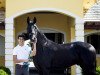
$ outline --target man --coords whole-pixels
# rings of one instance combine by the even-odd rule
[[[29,57],[30,51],[31,53],[31,56],[35,56],[36,54],[36,41],[33,46],[34,46],[34,48],[32,52],[31,51],[31,49],[28,45],[24,45],[25,40],[25,36],[22,34],[20,35],[18,35],[18,45],[14,48],[13,53],[13,60],[15,64],[15,75],[23,75],[21,74],[25,75],[29,75],[29,66],[28,68]]]

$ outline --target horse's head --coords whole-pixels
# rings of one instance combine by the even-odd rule
[[[29,16],[27,19],[27,24],[28,24],[27,28],[27,32],[30,40],[33,42],[36,40],[37,32],[36,20],[35,16],[33,20],[30,20]]]
[[[33,20],[30,20],[29,16],[27,19],[27,24],[28,24],[27,28],[27,32],[30,40],[31,42],[35,42],[36,41],[40,43],[38,44],[45,45],[47,43],[47,39],[43,33],[41,33],[36,24],[36,20],[35,16]]]

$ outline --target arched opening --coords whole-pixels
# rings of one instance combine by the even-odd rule
[[[37,18],[37,23],[36,23],[39,28],[39,29],[43,31],[47,37],[49,39],[57,43],[61,44],[65,42],[66,42],[65,38],[66,40],[67,38],[67,42],[71,41],[71,27],[74,27],[74,18],[70,17],[70,16],[55,12],[43,11],[45,12],[41,11],[42,12],[38,11],[40,12],[33,12],[29,13],[19,16],[14,19],[15,35],[15,39],[17,39],[17,37],[18,33],[22,32],[22,31],[26,30],[27,23],[27,19],[28,15],[32,20],[34,16]],[[67,72],[70,73],[72,72],[70,70],[66,70],[71,72]],[[17,40],[15,42],[17,46]]]
[[[87,42],[91,44],[95,47],[96,51],[96,54],[100,54],[100,32],[95,32],[97,33],[93,33],[86,35],[86,42]]]

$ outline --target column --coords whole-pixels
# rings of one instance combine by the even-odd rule
[[[75,41],[80,41],[84,42],[84,22],[82,18],[82,20],[80,19],[76,19],[75,22]],[[77,65],[76,66],[76,75],[82,75],[81,72],[81,67]]]
[[[76,19],[75,24],[75,40],[78,41],[83,41],[84,43],[84,21],[79,19]]]
[[[10,69],[10,70],[12,74],[10,75],[14,75],[14,68],[13,59],[13,55],[14,41],[14,23],[12,18],[7,18],[5,24],[5,66]]]

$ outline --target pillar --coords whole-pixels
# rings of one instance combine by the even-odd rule
[[[13,58],[13,54],[14,42],[15,42],[14,39],[14,22],[12,18],[7,18],[5,22],[5,66],[10,69],[11,73],[11,75],[14,75],[14,69]]]
[[[75,22],[75,41],[80,41],[84,42],[84,21],[81,19],[76,19]],[[80,66],[76,65],[76,75],[83,75],[81,74],[81,70]]]

